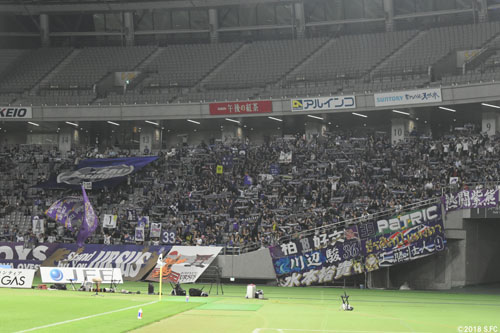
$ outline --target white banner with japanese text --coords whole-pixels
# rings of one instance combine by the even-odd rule
[[[374,94],[375,104],[376,107],[386,106],[388,107],[402,105],[420,104],[440,102],[442,101],[442,94],[440,88],[427,88],[425,89],[392,92],[384,93],[380,93]]]
[[[36,270],[26,269],[0,269],[0,288],[24,288],[28,289],[32,287],[33,280]]]

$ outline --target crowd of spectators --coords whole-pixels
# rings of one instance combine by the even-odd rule
[[[166,241],[161,237],[151,237],[147,227],[145,240],[138,242],[135,238],[136,219],[127,217],[132,210],[136,216],[149,216],[150,222],[161,222],[163,231],[169,231],[168,243],[191,245],[221,245],[229,247],[264,246],[275,244],[279,238],[333,223],[363,217],[382,211],[399,212],[404,206],[440,196],[449,189],[450,177],[458,177],[459,186],[496,181],[500,179],[500,168],[498,156],[500,149],[500,137],[487,137],[470,127],[436,138],[414,135],[399,143],[393,145],[387,133],[373,132],[360,136],[345,132],[331,133],[306,139],[305,135],[290,135],[272,138],[257,146],[246,140],[230,142],[213,141],[195,146],[180,145],[158,153],[159,159],[128,178],[115,188],[89,191],[90,198],[101,219],[105,213],[117,215],[117,227],[112,229],[99,227],[90,242],[103,242],[107,244],[135,243],[160,244]],[[63,158],[57,149],[27,146],[4,146],[1,151],[0,212],[3,239],[34,244],[38,242],[74,242],[76,234],[44,216],[44,211],[56,200],[77,192],[55,190],[42,190],[31,186],[72,168],[82,159],[90,157],[131,156],[133,152],[116,149],[74,151]],[[44,233],[35,234],[31,228],[32,215],[46,220]],[[24,216],[24,229],[15,224],[14,215],[19,220],[19,214]]]

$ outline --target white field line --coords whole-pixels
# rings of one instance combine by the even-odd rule
[[[316,332],[337,333],[341,332],[356,333],[388,333],[385,331],[362,331],[332,330],[313,330],[297,328],[257,328],[252,331],[252,333],[259,333],[263,331],[272,331],[283,332],[287,331],[300,332]],[[413,332],[402,331],[400,332],[390,332],[393,333],[415,333]],[[422,333],[431,333],[429,332],[419,332]]]
[[[28,332],[46,328],[52,327],[69,323],[83,320],[97,317],[127,310],[153,304],[158,302],[159,301],[154,301],[152,302],[146,303],[132,306],[120,309],[96,314],[78,318],[64,321],[58,322],[51,324],[36,327],[28,329],[15,332],[16,333]]]

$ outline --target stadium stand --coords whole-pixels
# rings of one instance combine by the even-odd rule
[[[40,93],[42,95],[36,95],[24,94],[17,98],[16,104],[25,105],[49,105],[53,106],[62,105],[87,105],[96,99],[96,94],[91,90],[74,89],[70,90],[66,90],[41,90]]]
[[[374,70],[374,76],[383,76],[400,75],[406,73],[427,73],[429,67],[452,51],[463,50],[471,50],[481,47],[500,32],[500,22],[491,22],[472,25],[468,25],[450,26],[435,28],[420,32],[413,40]]]
[[[92,199],[99,214],[118,214],[118,230],[100,230],[92,241],[102,242],[104,232],[112,232],[113,243],[135,243],[133,236],[134,224],[126,221],[126,209],[136,209],[138,215],[149,215],[162,222],[164,230],[173,230],[182,244],[217,244],[231,247],[242,246],[258,247],[276,243],[281,237],[337,222],[359,218],[382,211],[398,212],[404,206],[439,196],[448,189],[449,177],[458,176],[462,182],[456,186],[472,186],[476,183],[498,182],[500,174],[496,157],[500,148],[499,137],[489,138],[481,134],[470,124],[459,131],[438,135],[434,138],[415,133],[405,142],[393,147],[387,134],[368,130],[366,134],[343,131],[334,132],[328,137],[316,137],[307,141],[301,136],[276,137],[267,144],[254,145],[250,142],[201,144],[197,146],[177,146],[175,150],[160,152],[160,159],[132,177],[129,185],[125,183],[110,191],[91,192]],[[25,146],[2,146],[0,189],[0,229],[10,226],[3,239],[14,239],[18,234],[35,239],[37,235],[29,235],[31,217],[37,215],[41,217],[50,204],[57,199],[58,192],[30,187],[53,175],[70,168],[81,158],[136,155],[140,153],[109,149],[102,154],[93,149],[75,151],[66,157],[60,155],[55,147]],[[54,236],[57,241],[74,242],[74,235],[52,223],[43,237]],[[220,177],[215,175],[215,166],[223,156],[232,156],[232,167]],[[272,164],[280,164],[280,176],[266,175]],[[282,152],[292,152],[291,162],[281,159]],[[252,180],[250,185],[243,180],[247,174]],[[159,240],[148,238],[147,242],[153,243]]]
[[[28,52],[27,50],[9,49],[0,49],[0,73],[2,74],[7,70],[13,66],[14,66],[15,62],[19,60],[21,58]]]
[[[19,93],[27,91],[40,81],[41,79],[51,71],[68,55],[71,50],[70,48],[42,48],[25,53],[24,52],[22,57],[11,66],[8,71],[3,73],[4,78],[0,84],[0,91],[5,92],[12,92]]]
[[[92,86],[111,72],[130,71],[134,70],[144,59],[154,51],[155,47],[143,46],[138,47],[107,47],[85,48],[75,57],[55,74],[49,84],[50,87],[65,88],[75,87],[82,88],[92,88]]]
[[[497,35],[494,39],[489,42],[477,51],[477,55],[472,56],[466,63],[466,65],[460,72],[455,75],[446,75],[442,77],[441,81],[443,85],[451,85],[469,83],[485,82],[497,80],[500,78],[498,72],[500,61],[499,48],[500,50],[500,36]]]
[[[106,98],[102,99],[101,103],[105,105],[106,104],[166,104],[172,101],[172,99],[176,96],[175,89],[149,89],[142,93],[135,91],[129,91],[124,94],[119,93],[115,92],[111,92]]]
[[[265,85],[273,83],[285,75],[317,50],[327,40],[320,38],[316,39],[293,40],[277,41],[268,41],[246,44],[240,49],[238,53],[228,59],[211,77],[209,76],[204,84],[207,89],[265,87]]]
[[[223,43],[219,44],[181,45],[174,45],[160,49],[161,51],[156,57],[145,69],[152,73],[150,81],[153,86],[168,87],[173,86],[190,87],[196,84],[213,69],[239,48],[243,44],[239,43]]]
[[[258,88],[248,88],[246,89],[231,89],[217,90],[199,91],[189,92],[182,95],[177,98],[178,101],[183,102],[189,102],[212,101],[228,101],[249,100],[255,97],[259,93],[260,89]]]
[[[16,100],[19,96],[15,94],[4,94],[0,95],[0,104],[5,105],[9,105]]]
[[[295,40],[261,41],[249,43],[227,43],[129,47],[96,47],[80,49],[54,48],[31,50],[1,50],[0,55],[0,70],[6,78],[0,86],[2,104],[47,105],[122,104],[159,104],[177,102],[190,102],[232,100],[246,100],[256,98],[283,98],[293,96],[313,96],[343,93],[362,93],[431,86],[462,84],[498,80],[500,22],[483,23],[437,27],[419,31],[415,30],[340,35],[329,39],[317,38]],[[455,51],[481,50],[480,54],[464,70],[458,67],[436,74],[434,69],[443,59],[452,58]],[[118,87],[96,90],[96,86],[112,72],[134,70],[141,73],[129,88]]]
[[[403,44],[417,34],[415,30],[408,31],[342,36],[336,39],[332,39],[327,45],[317,52],[306,62],[293,71],[288,76],[288,80],[295,81],[299,80],[310,81],[326,81],[339,78],[359,78],[363,76],[378,63],[391,54]]]

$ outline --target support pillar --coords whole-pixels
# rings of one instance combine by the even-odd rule
[[[305,37],[305,23],[304,6],[303,2],[297,2],[293,4],[294,8],[295,20],[295,25],[297,37],[301,39]]]
[[[73,143],[74,133],[77,129],[67,128],[63,127],[60,132],[58,138],[58,148],[61,153],[63,156],[67,154],[71,149]]]
[[[394,30],[394,5],[393,0],[384,0],[383,3],[385,15],[385,19],[386,31],[390,32]]]
[[[499,123],[499,118],[497,113],[495,112],[484,112],[483,110],[482,117],[482,132],[486,132],[489,137],[494,136],[496,133],[496,129],[498,121]]]
[[[222,129],[222,136],[221,138],[223,142],[230,141],[233,139],[242,139],[243,137],[243,131],[241,127],[235,124],[235,125],[230,124],[226,125],[226,123]]]
[[[217,43],[219,39],[218,26],[218,13],[216,8],[209,8],[208,13],[209,20],[210,34],[210,39],[212,43]]]
[[[478,12],[478,18],[479,22],[484,22],[488,21],[488,11],[487,0],[477,0]]]
[[[315,136],[319,137],[324,135],[324,134],[327,130],[327,128],[325,124],[319,120],[312,120],[307,122],[305,126],[305,130],[306,140],[309,141],[315,137]]]
[[[49,25],[49,19],[48,14],[40,14],[39,20],[40,22],[40,33],[41,43],[42,47],[49,47],[50,45],[50,39],[49,32],[50,34]]]
[[[135,42],[135,37],[134,20],[133,13],[131,12],[125,12],[124,15],[125,38],[125,45],[128,46],[133,46]]]
[[[405,140],[414,129],[415,125],[414,120],[397,117],[393,117],[391,121],[392,125],[391,126],[391,145],[395,145],[400,142]]]
[[[141,131],[140,134],[140,153],[143,154],[149,154],[151,153],[153,148],[153,144],[154,128],[150,126],[144,126]]]

